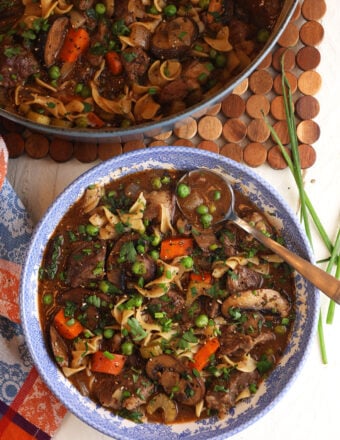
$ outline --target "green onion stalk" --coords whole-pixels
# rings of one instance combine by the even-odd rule
[[[274,128],[268,122],[267,124],[274,140],[276,141],[287,164],[295,180],[299,194],[301,206],[300,205],[301,219],[304,226],[306,234],[310,242],[313,247],[310,223],[311,218],[318,232],[320,237],[330,254],[326,271],[330,273],[334,265],[337,265],[335,277],[340,278],[340,228],[338,231],[334,245],[327,234],[304,188],[299,154],[298,149],[298,142],[293,101],[289,82],[285,74],[284,65],[284,55],[281,60],[282,84],[285,111],[291,148],[292,157],[289,156]],[[327,365],[327,359],[326,346],[324,336],[322,315],[320,309],[318,323],[318,333],[322,362]],[[329,324],[333,322],[335,307],[334,301],[330,299],[326,322]]]

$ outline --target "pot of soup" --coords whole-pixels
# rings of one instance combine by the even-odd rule
[[[197,0],[168,2],[164,0],[130,1],[107,0],[102,2],[96,0],[68,2],[61,0],[55,2],[11,0],[11,4],[0,2],[1,19],[0,24],[1,39],[0,62],[0,115],[43,133],[84,141],[131,140],[143,135],[156,135],[188,116],[203,111],[232,92],[236,85],[250,74],[272,49],[288,22],[297,4],[297,0]]]

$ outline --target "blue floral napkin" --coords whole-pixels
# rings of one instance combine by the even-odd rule
[[[24,207],[6,178],[0,192],[0,439],[5,440],[29,440],[34,439],[47,440],[51,438],[59,426],[66,411],[65,409],[43,383],[34,367],[24,339],[23,331],[20,325],[19,306],[19,289],[21,268],[24,261],[33,229],[33,225]]]

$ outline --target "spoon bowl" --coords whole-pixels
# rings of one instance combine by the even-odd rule
[[[224,221],[231,221],[258,240],[262,244],[279,256],[287,263],[329,297],[340,305],[340,281],[323,270],[297,255],[266,235],[260,230],[254,227],[238,216],[234,208],[235,200],[234,191],[230,183],[227,179],[213,171],[201,168],[190,171],[182,176],[177,186],[176,194],[177,196],[177,204],[183,214],[193,226],[203,229],[208,229],[215,225]]]

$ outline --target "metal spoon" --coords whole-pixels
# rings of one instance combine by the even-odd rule
[[[187,206],[191,202],[185,197],[178,196],[179,185],[188,183],[190,188],[190,182],[195,182],[196,187],[195,189],[197,193],[201,190],[199,182],[210,181],[218,182],[222,192],[223,190],[223,213],[219,212],[218,217],[212,217],[212,225],[228,220],[233,222],[245,231],[254,237],[261,243],[280,257],[304,277],[338,304],[340,304],[340,281],[328,273],[292,252],[264,234],[259,230],[252,226],[237,215],[235,211],[235,197],[234,192],[229,182],[217,173],[203,169],[197,169],[189,172],[184,175],[177,184],[176,195],[179,208],[185,217],[189,217],[189,213],[193,209]],[[196,213],[194,216],[190,215],[191,222],[197,225],[199,221]],[[205,193],[203,189],[202,199],[207,197],[207,192],[205,187]]]

